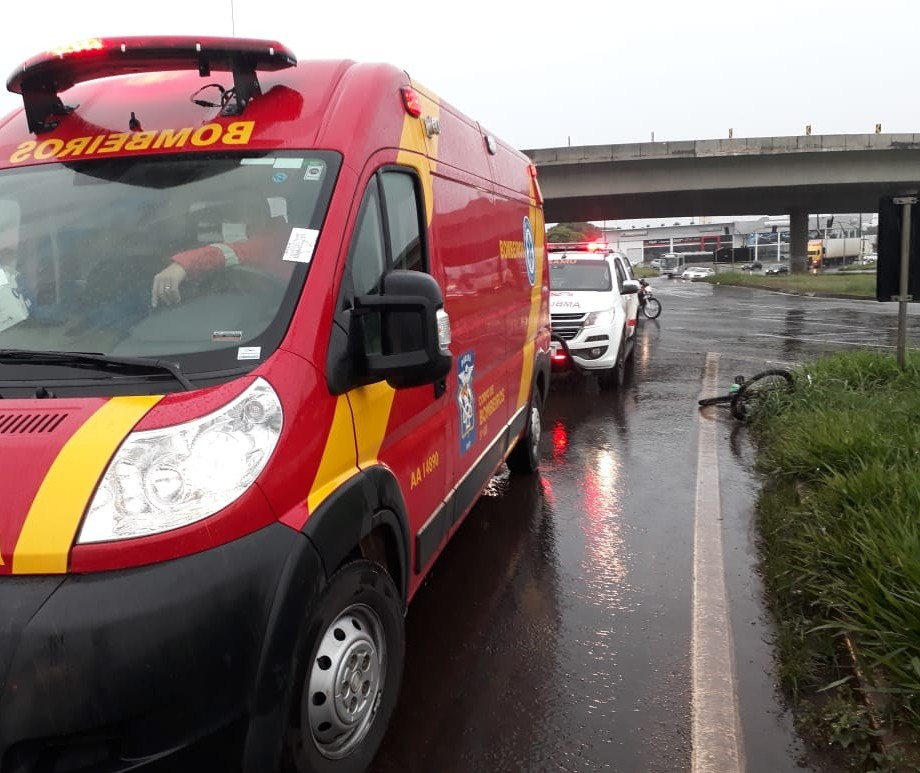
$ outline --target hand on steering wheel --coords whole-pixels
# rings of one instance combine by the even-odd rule
[[[188,276],[186,271],[179,263],[173,262],[154,277],[151,296],[151,304],[154,308],[161,304],[169,306],[180,303],[182,299],[179,290],[179,284]]]

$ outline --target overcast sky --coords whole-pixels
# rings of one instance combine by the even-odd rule
[[[291,48],[299,58],[346,58],[394,63],[519,149],[648,141],[653,133],[656,141],[726,137],[731,127],[735,137],[802,134],[807,123],[815,134],[871,132],[879,122],[884,132],[920,132],[920,111],[913,60],[920,28],[919,0],[889,2],[790,0],[679,1],[565,0],[554,5],[489,0],[429,1],[175,0],[111,3],[44,0],[39,3],[4,0],[0,33],[0,69],[4,78],[21,62],[45,49],[86,37],[152,34],[232,35],[278,40]],[[1,90],[0,113],[17,107],[19,97]]]

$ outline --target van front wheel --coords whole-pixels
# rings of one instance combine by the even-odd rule
[[[292,765],[284,766],[300,773],[357,773],[370,767],[395,708],[404,666],[404,632],[401,600],[393,581],[382,567],[372,562],[360,560],[345,565],[331,579],[325,590],[317,598],[305,621],[300,643],[307,657],[298,667],[288,735],[287,756]]]
[[[527,430],[519,439],[507,458],[507,464],[512,474],[529,474],[537,471],[539,464],[539,450],[542,428],[542,400],[539,391],[535,386],[530,403]]]

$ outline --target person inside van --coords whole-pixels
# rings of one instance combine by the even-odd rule
[[[270,273],[273,267],[282,267],[287,274],[290,266],[282,264],[281,260],[291,229],[283,216],[273,216],[267,204],[255,215],[251,213],[230,215],[235,222],[222,222],[223,240],[187,250],[173,256],[169,265],[154,276],[151,292],[151,307],[176,305],[182,302],[180,287],[187,279],[198,279],[216,270],[240,265],[263,269]]]
[[[18,207],[13,204],[0,208],[0,287],[0,331],[12,327],[30,316],[33,300],[35,283],[34,260],[28,260],[28,241],[20,231]],[[28,283],[27,278],[33,280]]]

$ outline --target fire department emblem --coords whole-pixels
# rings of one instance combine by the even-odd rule
[[[527,273],[530,284],[533,286],[536,280],[536,259],[534,238],[529,218],[525,216],[523,220],[523,235],[524,255]]]
[[[467,452],[476,440],[475,402],[475,394],[473,385],[474,353],[470,351],[458,357],[458,378],[457,401],[459,413],[460,443],[461,454]]]

